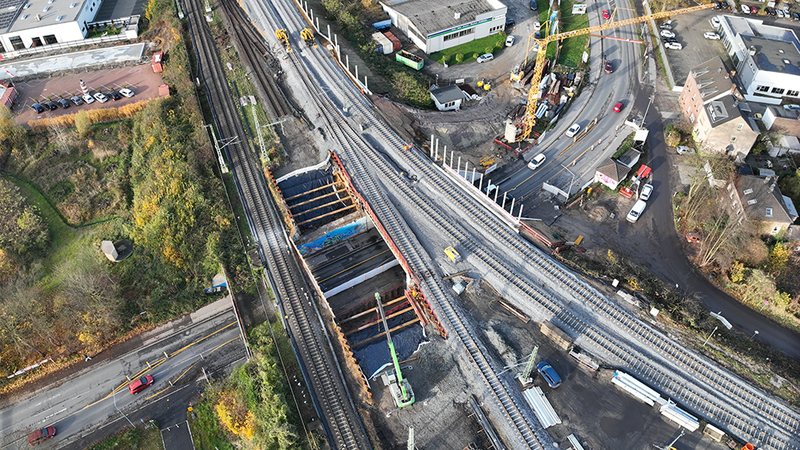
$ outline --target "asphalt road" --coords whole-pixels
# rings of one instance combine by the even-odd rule
[[[175,328],[153,338],[146,344],[115,359],[79,372],[35,393],[30,397],[0,410],[0,449],[28,449],[27,434],[38,428],[51,425],[57,429],[57,436],[43,444],[39,448],[81,448],[132,423],[139,424],[152,418],[166,426],[186,419],[185,412],[188,400],[197,394],[196,381],[203,376],[202,369],[212,373],[218,373],[233,364],[243,361],[245,352],[232,309],[226,309],[220,313],[191,324]],[[149,374],[155,379],[154,384],[135,395],[131,395],[127,388],[129,380]],[[173,396],[183,398],[181,402],[172,402],[169,408],[154,405]]]

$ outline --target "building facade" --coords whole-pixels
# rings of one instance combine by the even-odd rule
[[[28,48],[82,40],[88,35],[88,23],[92,21],[103,0],[12,0],[11,5],[0,14],[0,54]]]
[[[735,91],[735,86],[720,57],[716,57],[691,69],[679,98],[679,104],[684,115],[690,123],[694,124],[700,114],[701,109],[708,103],[729,95]]]
[[[723,153],[731,157],[742,160],[748,155],[759,134],[757,126],[750,117],[749,107],[745,102],[740,102],[730,94],[719,99],[708,102],[698,112],[697,118],[693,124],[692,135],[694,139],[698,144],[703,152],[710,153]]]
[[[388,0],[381,3],[385,12],[390,16],[393,25],[405,33],[414,44],[427,54],[439,51],[504,31],[507,9],[506,5],[497,0],[444,0],[433,2],[426,0]]]

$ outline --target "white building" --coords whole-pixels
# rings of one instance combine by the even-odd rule
[[[452,85],[441,88],[437,88],[430,91],[430,95],[434,102],[438,110],[443,111],[459,110],[462,102],[464,99],[464,94],[458,86]]]
[[[773,104],[779,104],[784,99],[800,100],[800,42],[792,30],[763,24],[763,20],[731,16],[719,16],[721,24],[719,33],[736,69],[736,74],[741,82],[745,100]]]
[[[27,48],[81,40],[86,37],[88,30],[88,23],[92,21],[103,0],[0,0],[0,48],[0,53],[8,52]]]
[[[428,54],[498,33],[504,30],[507,10],[506,6],[497,0],[441,0],[433,2],[429,0],[385,0],[381,4],[391,19],[393,25],[403,31],[415,45]]]

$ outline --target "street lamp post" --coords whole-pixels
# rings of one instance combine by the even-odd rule
[[[751,340],[755,338],[759,333],[759,331],[758,330],[754,330],[754,333],[752,337],[751,336]]]
[[[130,420],[118,407],[116,403],[116,390],[115,390],[112,395],[114,405],[117,410],[129,423],[132,427],[135,427],[133,423]]]
[[[571,189],[574,183],[575,175],[573,172],[568,169],[565,165],[561,164],[560,165],[573,176],[568,190],[567,193],[567,198],[568,200],[571,194]]]
[[[718,326],[715,326],[714,330],[710,333],[706,340],[704,341],[703,346],[705,346],[710,339],[717,330],[718,328]]]

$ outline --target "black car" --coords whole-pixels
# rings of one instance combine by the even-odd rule
[[[58,99],[56,103],[63,108],[66,109],[70,107],[70,105],[68,101],[64,99]]]
[[[110,97],[115,101],[119,100],[123,98],[121,94],[120,94],[116,91],[111,91],[108,93],[108,97]]]
[[[54,102],[50,101],[47,101],[42,104],[51,111],[57,110],[58,108],[58,107]]]
[[[776,8],[770,7],[769,6],[765,8],[765,11],[770,15],[775,16],[777,15],[777,11],[774,9]]]
[[[39,103],[35,103],[31,105],[31,107],[36,113],[40,114],[45,112],[45,108],[40,104]]]
[[[663,38],[663,41],[667,43],[676,43],[679,41],[675,38]]]
[[[514,19],[508,18],[505,23],[505,27],[508,28],[514,27],[516,23],[515,23]]]

